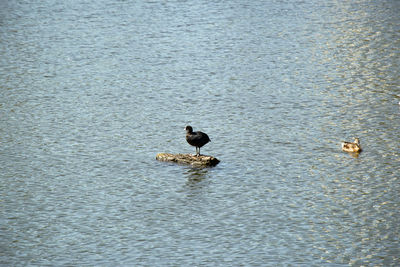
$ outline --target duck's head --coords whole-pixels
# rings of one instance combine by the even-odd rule
[[[359,138],[354,138],[354,143],[358,145],[360,145],[360,142]]]
[[[186,126],[185,129],[187,133],[192,133],[193,132],[193,128],[190,126]]]

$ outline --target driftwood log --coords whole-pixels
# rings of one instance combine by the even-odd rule
[[[195,167],[208,167],[217,165],[220,161],[216,158],[211,156],[203,155],[198,156],[189,154],[177,154],[163,153],[159,153],[156,155],[156,159],[160,161],[164,161],[173,162],[181,164],[186,164],[191,165]]]

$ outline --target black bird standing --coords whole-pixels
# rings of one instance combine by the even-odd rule
[[[186,133],[186,139],[189,144],[196,147],[196,156],[200,156],[200,148],[206,144],[211,141],[206,133],[204,133],[200,131],[193,132],[193,128],[191,126],[187,126],[185,127]],[[198,148],[198,153],[197,151]]]

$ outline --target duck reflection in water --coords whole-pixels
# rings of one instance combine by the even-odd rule
[[[205,179],[208,173],[208,169],[206,168],[188,168],[185,174],[188,179],[188,182],[191,183],[196,183],[200,182]]]

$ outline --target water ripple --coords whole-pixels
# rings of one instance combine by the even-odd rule
[[[232,266],[299,266],[350,265],[399,266],[399,181],[396,170],[400,167],[399,140],[399,1],[306,2],[296,1],[270,3],[254,2],[171,1],[63,2],[49,0],[34,3],[8,1],[0,3],[0,85],[0,174],[1,180],[0,237],[1,241],[0,264],[18,266],[69,265],[90,266],[97,265],[182,266],[195,265]],[[183,127],[188,124],[208,133],[212,141],[201,152],[218,157],[222,162],[214,168],[199,169],[158,162],[154,159],[157,152],[194,153],[185,141]],[[360,137],[364,151],[359,156],[340,152],[340,141]]]

